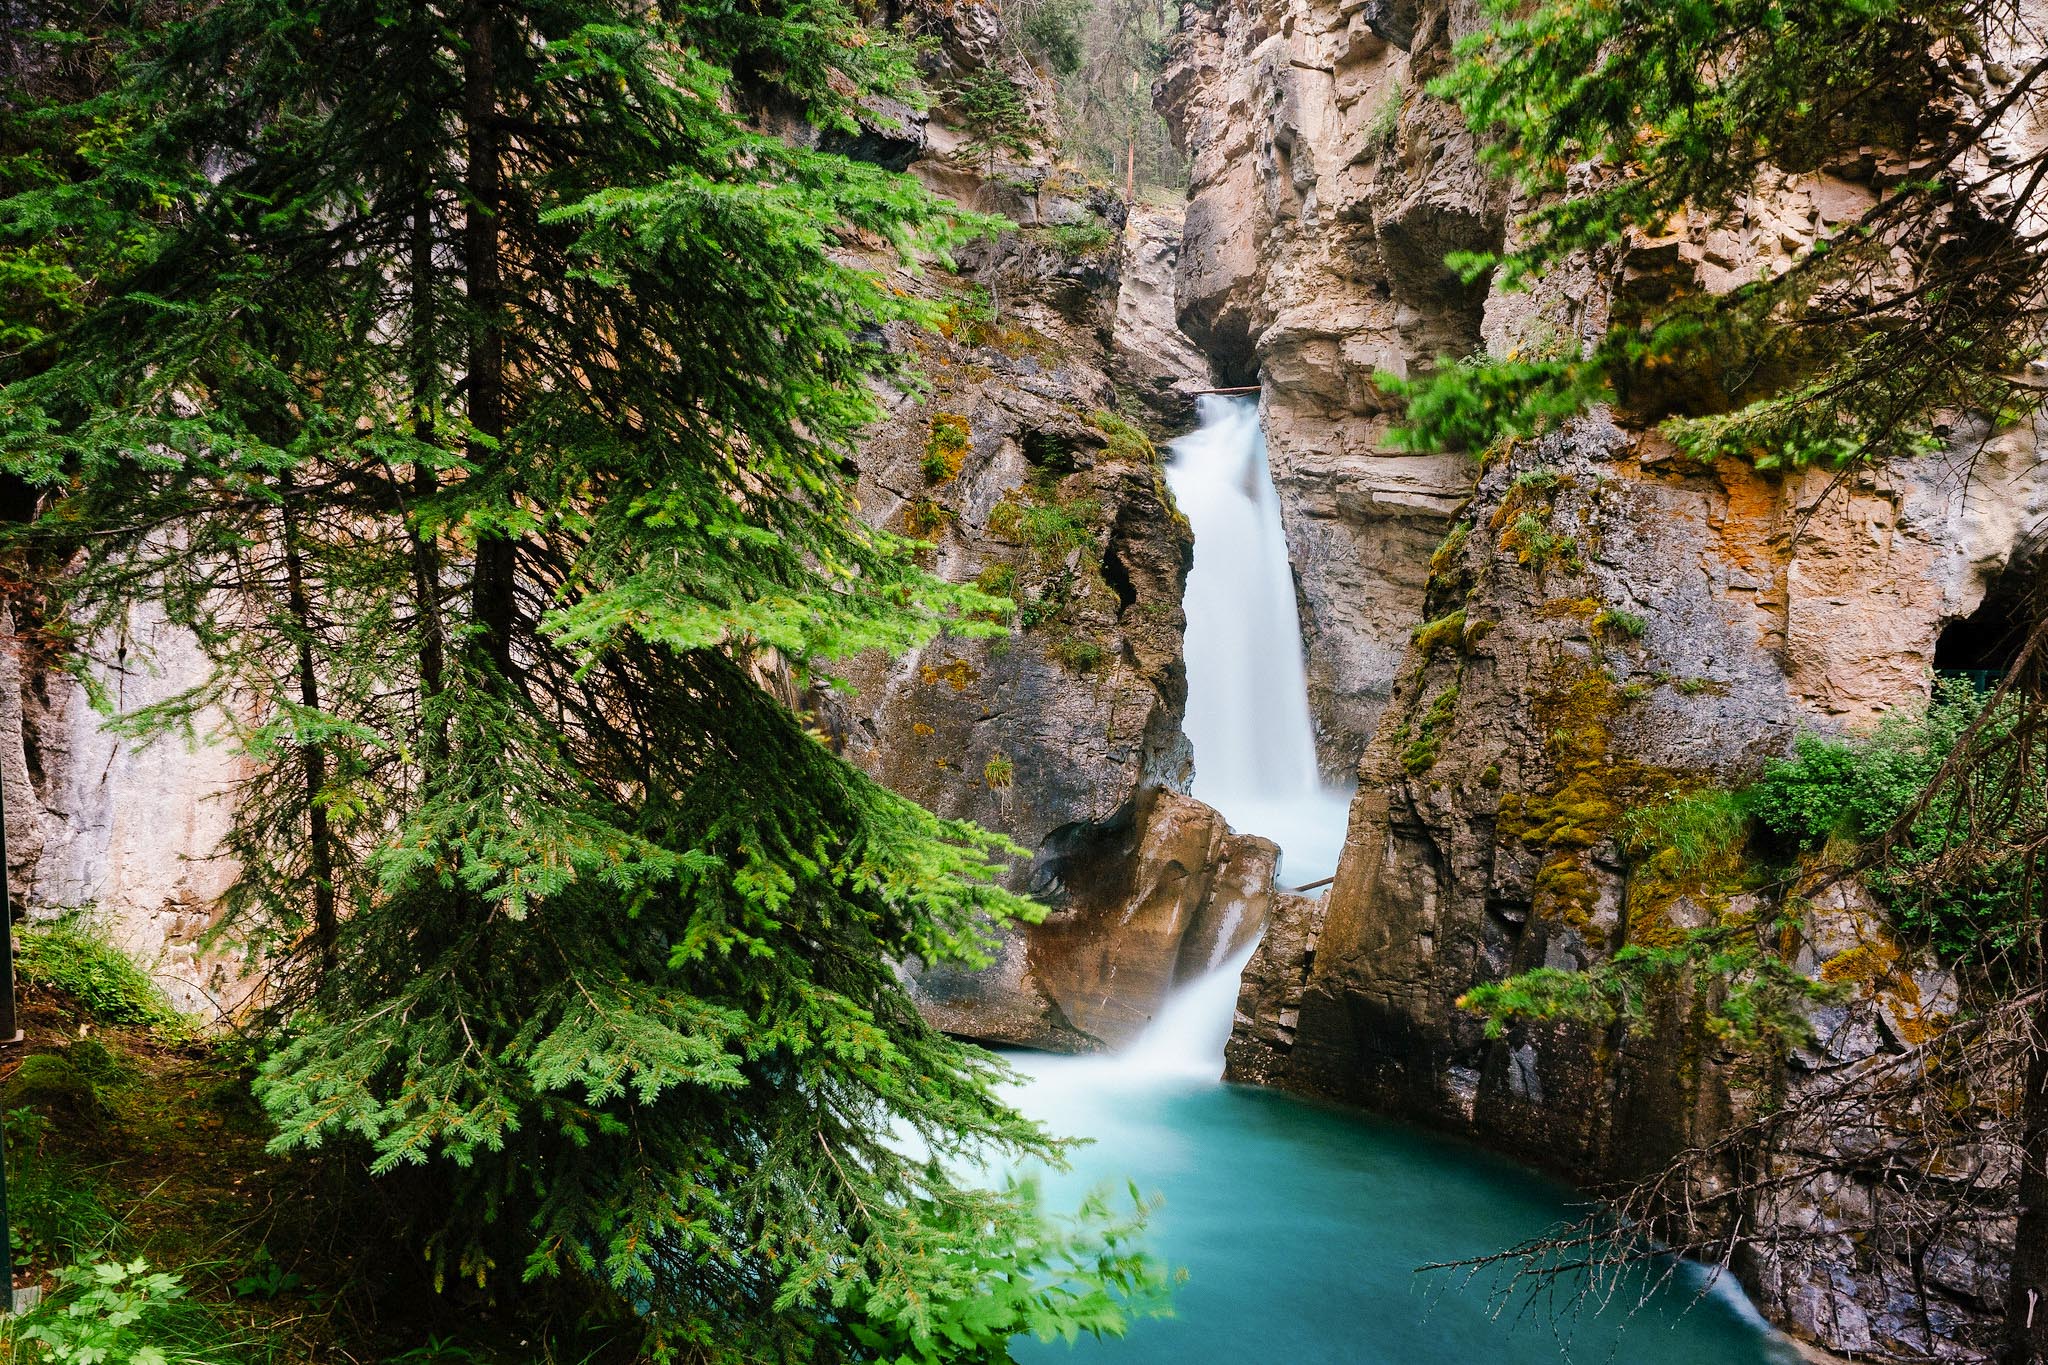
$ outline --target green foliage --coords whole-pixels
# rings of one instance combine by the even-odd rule
[[[0,242],[62,260],[78,279],[35,350],[0,350],[0,465],[37,488],[45,514],[0,549],[28,567],[81,676],[140,604],[190,635],[211,666],[196,686],[115,722],[137,739],[218,723],[249,775],[233,801],[231,929],[270,954],[275,991],[256,1088],[284,1153],[318,1148],[365,1167],[404,1222],[405,1257],[510,1296],[504,1281],[554,1279],[585,1308],[645,1325],[647,1348],[716,1362],[861,1356],[857,1328],[905,1342],[919,1361],[985,1356],[985,1339],[941,1330],[997,1295],[1038,1326],[1120,1327],[1102,1307],[1152,1274],[1122,1243],[1073,1270],[1040,1249],[1055,1233],[1026,1193],[978,1188],[960,1174],[1062,1150],[1001,1097],[1002,1063],[923,1024],[892,963],[981,963],[999,926],[1040,912],[998,884],[1012,844],[891,794],[829,751],[761,683],[763,658],[814,684],[853,654],[999,633],[1010,603],[920,568],[916,546],[862,521],[847,476],[853,446],[908,363],[888,327],[937,322],[938,310],[888,279],[988,228],[900,174],[760,133],[745,116],[768,101],[845,132],[882,97],[915,92],[913,53],[837,0],[648,7],[615,0],[484,6],[455,26],[443,7],[365,0],[312,7],[224,0],[143,15],[121,39],[106,95],[50,118],[112,131],[0,201]],[[54,938],[24,960],[95,1007],[150,1012],[108,962]],[[1023,140],[1018,93],[997,73],[978,108],[984,141]],[[897,260],[865,264],[842,250],[850,239],[895,244]],[[1033,536],[1064,543],[1065,523],[1038,520]]]
[[[1065,256],[1076,258],[1101,253],[1113,249],[1119,241],[1117,231],[1101,218],[1090,217],[1077,222],[1054,225],[1047,230],[1047,237],[1055,249]]]
[[[1107,437],[1106,451],[1112,458],[1147,463],[1157,463],[1160,457],[1155,443],[1145,431],[1116,413],[1105,409],[1098,409],[1091,413],[1087,420]]]
[[[996,160],[1002,156],[1027,157],[1040,135],[1019,89],[1001,68],[991,65],[958,80],[948,91],[949,102],[957,109],[967,138],[962,149],[982,167],[984,175],[991,174]]]
[[[1541,570],[1554,560],[1563,560],[1568,564],[1576,560],[1576,544],[1569,535],[1553,530],[1546,512],[1523,510],[1516,515],[1502,538],[1502,547],[1516,552],[1519,562]]]
[[[181,1280],[138,1261],[100,1261],[68,1267],[56,1273],[60,1287],[53,1297],[16,1320],[13,1333],[14,1359],[25,1365],[229,1365],[266,1358],[270,1354],[257,1343],[237,1338],[202,1308],[190,1303]]]
[[[1749,836],[1753,801],[1749,793],[1709,788],[1631,811],[1624,821],[1624,843],[1634,853],[1670,852],[1674,857],[1674,872],[1692,874],[1738,853]]]
[[[974,1229],[962,1242],[1021,1249],[1007,1260],[982,1254],[957,1264],[958,1291],[929,1299],[883,1285],[857,1305],[865,1322],[852,1335],[876,1360],[913,1362],[1007,1360],[1009,1340],[1025,1333],[1047,1342],[1122,1335],[1133,1319],[1167,1313],[1163,1270],[1136,1241],[1146,1208],[1133,1187],[1131,1213],[1120,1215],[1101,1191],[1088,1196],[1072,1220],[1035,1217],[1039,1202],[1035,1183],[1024,1182],[1010,1186],[1011,1205],[1025,1215],[1011,1228]]]
[[[1377,155],[1393,143],[1407,95],[1405,86],[1397,81],[1389,88],[1368,118],[1362,133],[1363,147],[1368,154]]]
[[[1421,379],[1407,380],[1383,371],[1373,376],[1376,387],[1406,405],[1404,424],[1389,431],[1388,439],[1400,449],[1482,452],[1502,441],[1532,437],[1553,428],[1608,392],[1608,380],[1601,364],[1587,359],[1491,360],[1441,361],[1436,371]]]
[[[971,432],[967,419],[956,414],[938,413],[933,417],[925,449],[920,462],[921,471],[928,483],[937,484],[951,480],[959,474],[971,445]]]
[[[102,1023],[171,1028],[183,1022],[164,994],[140,967],[81,916],[73,916],[42,926],[25,927],[21,932],[17,971],[21,981],[62,992]]]
[[[1591,625],[1594,632],[1604,638],[1616,641],[1641,639],[1647,630],[1648,621],[1641,615],[1621,608],[1608,607],[1601,610],[1593,619]]]
[[[999,503],[989,516],[988,527],[996,534],[1019,541],[1041,554],[1060,555],[1093,544],[1095,533],[1093,523],[1100,515],[1099,505],[1090,499],[1077,499],[1070,503],[1044,502],[1013,497]]]
[[[998,754],[988,758],[984,768],[984,782],[992,790],[1004,790],[1013,786],[1015,777],[1015,765],[1006,755]]]
[[[1631,229],[1656,239],[1683,213],[1709,220],[1741,210],[1761,174],[1823,166],[1858,146],[1914,148],[1916,175],[1893,186],[1863,220],[1830,225],[1795,262],[1715,297],[1681,287],[1660,306],[1622,302],[1612,331],[1583,357],[1472,375],[1447,371],[1412,391],[1408,441],[1462,450],[1541,429],[1609,392],[1658,416],[1677,408],[1664,430],[1693,459],[1744,458],[1764,467],[1834,466],[1926,450],[1937,413],[1976,409],[2013,421],[2038,401],[2009,379],[2040,347],[2033,305],[2048,267],[2009,218],[1993,209],[1968,231],[1954,224],[1956,191],[1974,178],[1991,122],[1932,127],[1923,111],[1973,99],[1941,53],[1982,48],[1995,21],[1963,0],[1835,4],[1820,0],[1640,0],[1588,7],[1575,0],[1487,0],[1487,25],[1457,42],[1455,63],[1429,90],[1457,104],[1482,141],[1484,159],[1536,208],[1519,224],[1508,256],[1465,254],[1450,261],[1468,280],[1490,271],[1513,287],[1575,254],[1621,242]]]
[[[16,1264],[38,1270],[110,1252],[123,1240],[122,1224],[108,1203],[99,1178],[56,1152],[49,1140],[54,1120],[29,1108],[9,1108],[4,1117],[7,1148],[7,1189],[10,1241]]]
[[[1085,43],[1082,29],[1090,8],[1086,0],[1037,0],[1025,14],[1022,25],[1023,37],[1037,56],[1057,75],[1068,76],[1080,70],[1085,54]]]
[[[1102,664],[1106,657],[1105,650],[1098,643],[1068,633],[1055,639],[1050,647],[1053,657],[1070,670],[1079,673],[1092,672]]]
[[[1542,968],[1476,987],[1460,998],[1460,1006],[1483,1017],[1488,1037],[1501,1037],[1511,1023],[1571,1023],[1600,1029],[1620,1025],[1634,1032],[1648,1025],[1652,1000],[1701,981],[1714,982],[1722,992],[1708,1019],[1709,1028],[1727,1044],[1744,1048],[1785,1049],[1810,1039],[1809,1007],[1841,998],[1844,987],[1810,978],[1759,942],[1754,930],[1715,926],[1689,931],[1673,945],[1630,944],[1584,971]]]
[[[1888,714],[1870,737],[1850,741],[1800,735],[1791,759],[1774,762],[1745,795],[1758,821],[1801,851],[1819,851],[1833,839],[1862,844],[1883,837],[1917,800],[1987,700],[1966,681],[1944,680],[1924,712]],[[1912,824],[1904,839],[1867,877],[1899,927],[1932,943],[1942,953],[1958,960],[1985,956],[2011,946],[2027,912],[2023,860],[1996,852],[2003,830],[1974,826],[1971,806],[1958,790],[1945,789]],[[2038,820],[2048,796],[2035,789],[2002,819]],[[1992,719],[1992,736],[2010,728],[2009,716]]]

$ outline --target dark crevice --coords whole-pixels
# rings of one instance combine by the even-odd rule
[[[1967,678],[1984,688],[1995,684],[2015,662],[2038,611],[2043,570],[2048,568],[2048,557],[2037,547],[2032,554],[2023,553],[1993,578],[1977,610],[1946,625],[1937,641],[1933,662],[1937,676]]]

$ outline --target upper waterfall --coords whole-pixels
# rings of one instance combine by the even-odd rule
[[[1199,429],[1172,443],[1167,482],[1195,532],[1194,563],[1185,588],[1188,696],[1184,726],[1196,755],[1193,794],[1218,810],[1238,832],[1262,835],[1281,843],[1287,880],[1300,883],[1333,873],[1343,834],[1346,796],[1321,783],[1307,697],[1302,642],[1291,568],[1255,399],[1212,395],[1198,399]]]

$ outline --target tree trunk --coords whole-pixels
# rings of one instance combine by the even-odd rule
[[[419,614],[421,685],[420,704],[425,732],[425,755],[430,763],[445,759],[449,747],[445,720],[431,715],[445,687],[445,637],[442,613],[439,551],[432,532],[422,529],[418,509],[437,492],[437,472],[426,460],[424,450],[414,459],[411,486],[414,513],[408,519],[414,589]],[[410,277],[413,344],[414,436],[424,448],[434,440],[432,398],[436,385],[432,195],[429,174],[422,170],[420,191],[413,210]]]
[[[505,433],[505,353],[503,319],[496,314],[500,304],[500,221],[502,173],[495,85],[493,6],[486,0],[474,7],[468,26],[464,76],[467,143],[465,258],[467,294],[477,319],[471,342],[467,379],[469,420],[478,435],[469,442],[468,458],[486,481],[501,473],[505,458],[498,445]],[[504,677],[510,677],[517,547],[511,538],[492,530],[478,534],[471,603],[483,653]]]
[[[327,756],[322,743],[301,743],[309,823],[309,850],[314,937],[323,975],[331,974],[337,966],[338,926],[330,825],[323,794],[327,778]],[[321,709],[320,692],[313,645],[313,626],[305,581],[299,529],[293,504],[294,488],[289,473],[280,476],[282,531],[288,606],[297,636],[297,667],[300,705],[312,712]]]

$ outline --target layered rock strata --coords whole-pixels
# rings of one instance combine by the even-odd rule
[[[1854,888],[1813,895],[1796,928],[1799,967],[1855,986],[1853,1002],[1819,1019],[1821,1042],[1763,1077],[1716,1041],[1697,1008],[1670,1001],[1642,1036],[1525,1026],[1493,1040],[1457,1002],[1471,987],[1539,966],[1580,970],[1630,942],[1659,942],[1722,917],[1781,911],[1739,885],[1645,877],[1620,848],[1621,817],[1678,789],[1748,780],[1800,730],[1853,730],[1926,697],[1935,660],[2048,529],[2048,477],[2037,432],[1950,427],[1940,455],[1846,475],[1690,466],[1637,414],[1599,414],[1490,462],[1397,453],[1376,371],[1412,377],[1444,358],[1567,348],[1682,290],[1727,290],[1864,212],[1905,162],[1865,149],[1807,173],[1771,176],[1732,218],[1687,216],[1519,295],[1461,283],[1441,265],[1447,251],[1499,248],[1518,211],[1486,177],[1454,112],[1420,92],[1480,16],[1466,4],[1363,0],[1229,0],[1185,13],[1179,44],[1157,92],[1195,167],[1178,296],[1185,324],[1239,382],[1257,375],[1303,608],[1313,699],[1327,767],[1357,767],[1359,785],[1338,880],[1320,903],[1282,897],[1243,981],[1229,1074],[1438,1123],[1594,1187],[1653,1169],[1676,1151],[1729,1134],[1771,1097],[1866,1086],[1954,1008],[1953,981],[1890,934]],[[1766,1313],[1827,1350],[1892,1359],[1983,1359],[2003,1292],[2001,1195],[2011,1155],[1961,1142],[1951,1186],[1965,1225],[1917,1247],[1851,1235],[1897,1175],[1866,1126],[1789,1134],[1773,1162],[1821,1154],[1852,1175],[1760,1193],[1741,1210],[1758,1231],[1741,1270]],[[1712,385],[1708,369],[1675,382]]]

